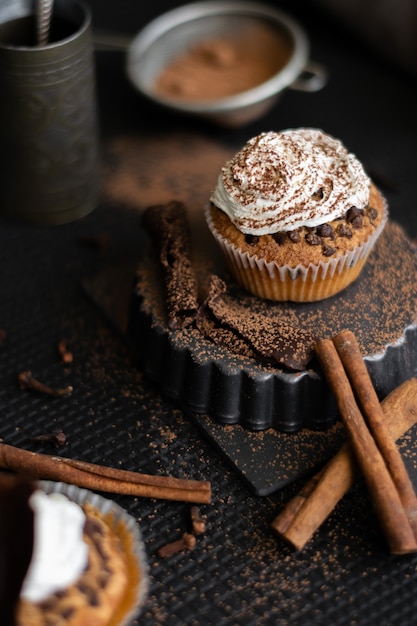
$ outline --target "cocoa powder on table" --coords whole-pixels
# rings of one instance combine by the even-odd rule
[[[197,217],[191,221],[204,222],[204,208],[216,183],[219,172],[224,163],[232,157],[234,150],[204,136],[191,132],[174,130],[167,132],[156,133],[152,136],[119,135],[113,138],[104,145],[104,159],[102,175],[102,190],[104,198],[109,201],[134,207],[141,211],[151,204],[161,204],[170,201],[174,198],[183,201]],[[206,225],[203,229],[208,232]]]

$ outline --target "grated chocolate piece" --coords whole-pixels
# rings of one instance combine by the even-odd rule
[[[216,343],[220,340],[224,343],[227,329],[250,346],[254,354],[259,360],[280,365],[294,371],[304,371],[314,355],[314,346],[317,339],[309,332],[268,317],[256,312],[248,312],[247,307],[240,305],[238,301],[227,299],[227,290],[226,283],[219,277],[213,274],[210,281],[209,292],[201,310],[197,324],[200,330]],[[209,311],[220,326],[220,334],[216,333],[215,328],[202,320],[200,316]],[[235,336],[234,352],[241,343],[237,343]]]
[[[167,301],[168,326],[172,329],[187,327],[194,322],[198,309],[198,289],[197,280],[191,262],[191,241],[185,206],[181,201],[173,200],[165,204],[150,206],[144,211],[142,223],[152,238],[163,270]]]

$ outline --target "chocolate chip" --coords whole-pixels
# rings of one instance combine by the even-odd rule
[[[247,234],[245,236],[245,241],[247,244],[252,246],[257,244],[259,240],[259,237],[255,235]]]
[[[322,242],[321,238],[314,232],[308,232],[305,238],[306,242],[310,245],[320,245]]]
[[[337,230],[337,234],[341,237],[351,238],[352,236],[352,231],[350,227],[346,224],[342,223],[338,225]]]
[[[329,225],[331,224],[325,223],[320,225],[319,225],[316,230],[317,234],[321,237],[329,238],[334,239],[334,232],[332,226]]]
[[[298,229],[294,229],[296,230],[288,231],[288,233],[287,233],[290,240],[294,243],[298,243],[301,239],[301,237]]]
[[[286,240],[287,236],[285,232],[276,232],[278,233],[274,233],[271,235],[275,242],[279,245],[284,245],[284,244]]]
[[[88,594],[88,599],[92,607],[93,606],[99,606],[100,602],[100,598],[99,595],[95,589],[91,589],[89,595]]]
[[[336,252],[336,248],[328,245],[326,244],[324,244],[322,248],[323,255],[326,257],[330,257],[331,256]]]
[[[110,572],[106,571],[101,571],[100,574],[97,579],[98,584],[101,589],[107,588],[106,587],[109,581],[110,576]]]
[[[56,594],[53,594],[45,600],[39,603],[39,605],[45,613],[49,611],[53,611],[59,599],[59,598],[56,597]]]
[[[347,210],[346,214],[346,218],[347,222],[352,223],[354,219],[355,219],[359,216],[361,216],[363,212],[358,208],[356,206],[352,206]]]
[[[377,209],[370,207],[368,207],[367,210],[368,219],[369,219],[371,223],[374,222],[378,215],[378,213]]]
[[[75,585],[83,595],[86,596],[87,602],[92,606],[99,606],[99,598],[97,593],[95,589],[85,582],[80,581]]]

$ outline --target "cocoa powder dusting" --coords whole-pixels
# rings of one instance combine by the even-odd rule
[[[157,95],[171,99],[186,101],[208,101],[234,95],[257,86],[269,79],[286,64],[291,53],[290,45],[282,36],[265,26],[256,26],[252,25],[234,35],[218,37],[201,41],[179,56],[166,66],[156,79],[154,90]]]

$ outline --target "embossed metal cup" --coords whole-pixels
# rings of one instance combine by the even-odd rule
[[[36,40],[35,0],[21,0],[16,6],[20,9],[14,14],[12,6],[3,22],[0,8],[0,213],[38,224],[61,224],[83,217],[95,208],[98,202],[100,182],[99,167],[99,137],[96,100],[95,74],[91,28],[91,11],[78,0],[55,0],[48,43],[38,47]]]

